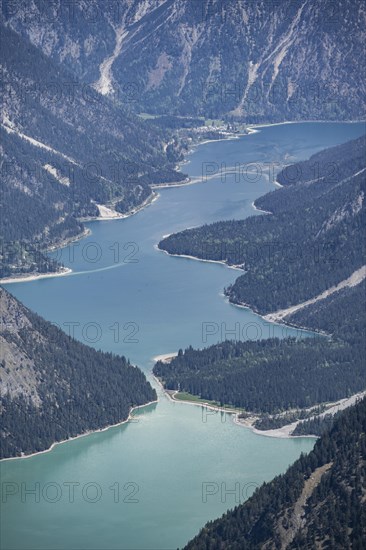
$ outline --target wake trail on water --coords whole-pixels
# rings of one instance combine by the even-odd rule
[[[73,271],[67,275],[69,277],[74,276],[78,276],[82,275],[95,273],[107,271],[118,268],[128,265],[128,263],[120,263],[118,264],[112,265],[99,268],[91,270],[80,271],[74,272]]]

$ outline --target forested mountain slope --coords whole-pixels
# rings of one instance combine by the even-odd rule
[[[355,272],[361,269],[365,262],[365,214],[366,160],[365,156],[366,140],[364,136],[351,142],[328,150],[316,158],[320,168],[319,176],[309,182],[310,170],[305,162],[292,168],[292,173],[304,174],[304,180],[298,177],[292,184],[268,194],[255,202],[262,208],[273,211],[272,215],[255,216],[241,221],[223,221],[171,235],[160,242],[159,247],[169,253],[191,255],[204,259],[225,261],[231,264],[242,265],[245,271],[227,291],[230,301],[249,305],[256,311],[266,314],[287,308],[313,298],[350,277]]]
[[[187,349],[168,363],[159,361],[154,368],[154,372],[162,381],[166,389],[187,392],[207,400],[217,401],[221,406],[229,405],[241,408],[248,412],[258,414],[276,414],[295,409],[303,409],[348,397],[365,389],[366,372],[365,357],[366,325],[366,284],[365,280],[357,286],[344,290],[287,318],[291,322],[309,326],[315,330],[323,330],[332,337],[316,336],[299,340],[293,338],[281,340],[273,339],[250,341],[225,341],[201,350]]]
[[[342,413],[331,430],[325,434],[316,443],[313,451],[297,460],[284,474],[261,486],[248,501],[225,514],[219,519],[208,523],[196,537],[186,546],[186,550],[253,550],[274,549],[293,550],[306,549],[363,550],[366,537],[366,474],[365,470],[366,456],[366,399]]]
[[[301,422],[288,433],[293,435],[310,434],[320,435],[326,427],[332,424],[331,414],[324,419],[321,411],[311,408],[344,399],[365,390],[366,369],[365,360],[366,320],[366,281],[352,287],[344,289],[285,318],[288,322],[326,332],[332,337],[315,336],[301,340],[289,339],[273,339],[254,341],[225,341],[201,350],[187,349],[169,363],[159,362],[154,366],[154,372],[162,381],[166,389],[185,391],[204,400],[211,400],[220,405],[235,406],[259,417],[254,426],[262,430],[277,428],[310,417],[309,421]]]
[[[0,128],[2,161],[1,172],[2,187],[1,208],[1,230],[3,259],[0,276],[5,276],[14,271],[22,271],[22,255],[20,243],[27,244],[28,256],[32,245],[44,248],[81,233],[82,227],[77,218],[100,215],[97,205],[112,201],[119,212],[126,212],[143,203],[151,194],[150,183],[176,180],[183,176],[173,170],[176,159],[170,155],[169,161],[164,147],[170,138],[142,121],[80,81],[76,77],[6,26],[1,25],[2,119]],[[30,270],[31,257],[23,269]]]
[[[344,182],[347,183],[347,179],[352,177],[356,174],[363,174],[364,179],[366,169],[365,162],[366,138],[364,136],[359,138],[319,152],[313,155],[307,160],[286,166],[276,175],[276,181],[285,188],[274,191],[259,198],[254,202],[257,207],[276,214],[298,208],[300,204],[302,209],[307,204],[311,205],[317,199],[325,196]],[[344,215],[348,215],[345,210]]]
[[[256,342],[240,341],[240,334],[235,342],[221,342],[207,349],[197,350],[188,349],[169,363],[158,362],[153,369],[167,389],[185,391],[205,399],[242,408],[249,412],[274,414],[296,408],[301,409],[350,396],[365,389],[366,372],[365,361],[366,322],[365,215],[364,198],[366,173],[365,136],[349,143],[324,151],[307,162],[291,167],[292,174],[298,167],[301,177],[289,184],[283,172],[278,178],[287,186],[260,198],[260,206],[274,213],[237,221],[220,222],[171,235],[160,242],[159,247],[171,253],[193,255],[204,259],[224,260],[231,264],[242,264],[245,271],[226,292],[232,302],[246,304],[263,314],[270,321],[280,321],[326,333],[329,337],[316,337],[303,340],[260,340]],[[321,172],[319,179],[312,179],[311,170],[315,158],[320,167],[336,167],[335,176],[329,177]]]
[[[0,442],[0,458],[15,456],[45,450],[53,443],[123,421],[127,418],[132,407],[156,400],[156,393],[138,368],[131,365],[126,358],[94,350],[68,336],[54,325],[44,320],[24,306],[0,286],[0,401],[1,419]]]
[[[261,0],[257,2],[230,0],[132,0],[128,2],[116,2],[108,0],[79,1],[68,3],[58,0],[50,3],[35,1],[3,2],[3,17],[17,32],[27,37],[53,59],[74,68],[83,81],[94,85],[105,94],[117,97],[123,103],[130,102],[134,109],[162,114],[203,115],[214,118],[228,113],[252,122],[294,119],[341,119],[360,118],[365,115],[365,67],[363,46],[365,37],[365,6],[361,0],[318,1],[314,0]]]

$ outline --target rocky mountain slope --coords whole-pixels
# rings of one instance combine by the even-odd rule
[[[2,264],[0,268],[0,277],[23,271],[54,270],[54,266],[37,252],[81,233],[83,228],[78,219],[90,216],[99,216],[98,204],[103,205],[111,202],[118,211],[124,213],[141,204],[153,195],[149,184],[176,180],[183,176],[174,172],[175,156],[167,157],[166,146],[169,137],[119,106],[76,78],[74,74],[55,62],[7,26],[1,25],[2,118],[0,126],[2,163],[1,168],[2,191],[1,210]]]
[[[361,0],[275,0],[243,1],[231,0],[131,0],[124,2],[101,0],[73,2],[71,8],[59,0],[46,7],[44,2],[20,0],[16,3],[4,4],[3,14],[10,26],[42,49],[45,54],[77,71],[78,76],[102,92],[143,111],[165,114],[220,116],[230,114],[248,121],[269,121],[289,119],[342,119],[365,117],[365,71],[364,52],[366,8]]]
[[[17,456],[47,449],[52,443],[74,437],[90,430],[100,429],[127,419],[131,408],[156,399],[156,393],[140,370],[132,365],[123,357],[97,351],[71,338],[55,326],[30,311],[0,286],[0,409],[2,419],[0,433],[0,458]]]

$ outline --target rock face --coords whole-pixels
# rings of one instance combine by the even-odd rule
[[[156,392],[147,381],[144,374],[122,357],[96,351],[69,337],[54,325],[30,311],[0,286],[0,409],[1,413],[0,446],[0,459],[45,450],[53,443],[126,420],[132,407],[156,400]]]
[[[364,51],[366,7],[361,0],[328,0],[324,2],[296,0],[194,0],[187,2],[176,0],[131,0],[127,2],[110,2],[106,0],[72,2],[72,10],[60,1],[47,8],[42,4],[20,0],[13,9],[4,7],[4,13],[9,25],[36,45],[48,56],[72,69],[83,81],[96,86],[102,93],[116,97],[143,111],[167,114],[217,116],[229,113],[249,121],[296,119],[338,119],[361,118],[365,115]]]
[[[1,363],[0,386],[2,395],[8,394],[12,399],[22,395],[31,401],[34,405],[39,406],[40,400],[37,389],[39,384],[39,374],[35,366],[34,359],[23,350],[18,336],[21,330],[31,330],[31,324],[26,314],[25,308],[0,287],[0,324],[1,328],[0,339],[0,357]],[[44,338],[35,330],[34,335],[35,340],[44,343]]]

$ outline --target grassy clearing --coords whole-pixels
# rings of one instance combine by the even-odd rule
[[[235,412],[242,412],[242,409],[234,407],[230,405],[223,404],[223,407],[219,402],[205,399],[195,395],[193,395],[187,392],[177,392],[174,396],[174,400],[184,401],[188,401],[203,404],[209,405],[213,407],[222,408]]]

